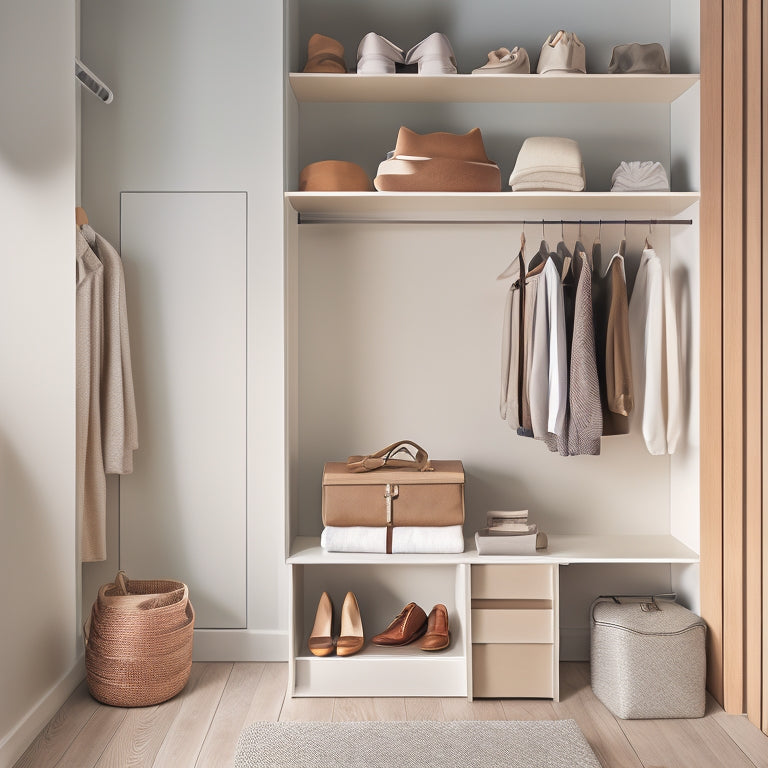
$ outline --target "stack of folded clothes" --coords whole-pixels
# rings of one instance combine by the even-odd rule
[[[374,183],[376,190],[390,192],[501,192],[500,170],[497,164],[489,160],[486,154],[480,130],[476,128],[463,135],[440,132],[421,135],[401,126],[395,149],[388,158],[380,164]]]
[[[668,192],[670,188],[665,170],[661,163],[652,161],[622,161],[612,175],[612,192]]]
[[[584,168],[581,153],[577,142],[571,139],[556,137],[532,137],[525,140],[518,155],[509,183],[513,191],[559,191],[574,192],[583,191],[586,185]]]
[[[460,553],[464,551],[464,470],[460,460],[429,460],[425,451],[413,443],[407,442],[418,449],[415,458],[401,459],[394,457],[414,454],[397,443],[369,457],[353,456],[346,462],[329,462],[324,465],[323,476],[322,517],[324,527],[321,536],[321,545],[326,551],[343,552],[402,553]]]

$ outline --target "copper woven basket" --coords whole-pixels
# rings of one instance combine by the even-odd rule
[[[191,672],[194,620],[194,609],[188,597],[188,587],[181,582],[166,580],[129,580],[121,570],[113,583],[101,587],[84,630],[87,682],[91,695],[102,703],[123,707],[151,706],[172,698],[184,688]]]

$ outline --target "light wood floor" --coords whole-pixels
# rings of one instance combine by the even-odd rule
[[[90,697],[83,682],[16,764],[16,768],[125,768],[153,767],[192,768],[232,767],[236,740],[243,726],[258,720],[441,720],[472,719],[487,720],[576,719],[604,768],[768,768],[768,738],[743,717],[728,715],[710,698],[705,718],[692,720],[619,721],[596,699],[589,685],[589,666],[581,663],[561,663],[561,702],[536,700],[478,700],[472,703],[456,698],[378,698],[286,699],[287,664],[281,663],[195,663],[187,687],[178,697],[155,708],[123,709],[100,705]]]

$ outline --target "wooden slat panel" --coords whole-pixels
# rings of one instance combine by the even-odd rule
[[[761,727],[763,731],[768,735],[768,625],[768,568],[768,494],[764,493],[762,503],[762,546],[763,574],[762,590],[763,634],[762,640],[763,656]],[[763,189],[762,210],[762,249],[764,258],[768,258],[768,136],[768,99],[764,95],[762,107],[762,185]],[[768,413],[768,306],[763,313],[763,476],[763,483],[768,482]],[[768,84],[768,8],[763,1],[762,36],[762,66],[763,88]],[[763,301],[768,297],[768,270],[763,270]]]
[[[722,0],[701,0],[701,50],[709,52],[701,59],[701,187],[701,308],[701,438],[700,458],[701,508],[701,612],[708,625],[708,688],[719,702],[723,701],[722,515],[723,511],[722,384],[723,345],[722,340],[722,53]]]
[[[744,148],[743,49],[744,0],[729,0],[724,14],[723,77],[723,239],[728,268],[723,271],[723,337],[727,340],[723,352],[723,499],[724,578],[723,582],[724,622],[723,634],[724,654],[724,705],[727,712],[742,712],[744,705],[744,519],[745,490],[744,485],[744,304],[743,299],[744,271],[744,237],[743,152]]]
[[[745,234],[746,278],[744,286],[746,306],[745,329],[746,338],[745,355],[745,474],[745,542],[746,546],[745,557],[745,708],[750,721],[759,727],[761,720],[762,688],[762,385],[762,221],[762,117],[761,4],[755,0],[748,0],[746,11],[744,72],[745,76],[745,138],[746,160],[744,164],[745,184]]]

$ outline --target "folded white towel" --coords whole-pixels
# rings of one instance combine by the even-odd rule
[[[462,553],[464,548],[463,525],[446,526],[394,527],[392,531],[392,553]],[[386,527],[367,527],[357,526],[347,527],[329,526],[324,528],[321,537],[321,546],[328,552],[361,552],[386,553]]]
[[[644,192],[657,191],[669,191],[669,182],[664,168],[659,162],[649,161],[622,161],[612,175],[612,186],[611,191],[615,192],[622,191],[640,191]]]

